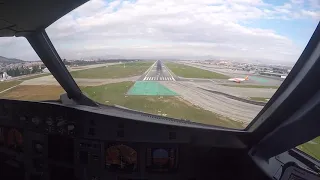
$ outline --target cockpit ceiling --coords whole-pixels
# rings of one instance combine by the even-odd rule
[[[86,0],[0,0],[0,37],[23,36],[31,32],[46,28],[51,24],[66,14],[79,6],[88,1]]]

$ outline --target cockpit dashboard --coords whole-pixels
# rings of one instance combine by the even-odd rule
[[[257,167],[248,154],[248,149],[241,139],[248,134],[238,130],[206,129],[196,124],[139,113],[113,107],[95,108],[75,105],[70,106],[49,102],[35,102],[8,100],[0,100],[0,179],[17,179],[38,180],[42,179],[59,180],[65,179],[72,180],[92,180],[113,179],[124,180],[135,179],[139,180],[146,179],[182,179],[186,180],[203,179],[232,179],[236,177],[250,179],[266,179],[270,178]]]

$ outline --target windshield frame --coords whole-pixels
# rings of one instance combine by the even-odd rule
[[[68,98],[78,102],[80,104],[93,106],[97,106],[97,103],[92,100],[84,95],[75,81],[63,63],[58,53],[52,43],[45,30],[49,26],[54,23],[51,23],[36,31],[27,33],[24,35],[32,46],[41,59],[45,64],[55,78],[60,84],[67,93]],[[311,39],[306,48],[303,52],[299,59],[294,67],[282,84],[276,92],[271,98],[268,102],[258,114],[243,130],[253,132],[265,123],[271,117],[273,113],[270,109],[276,109],[275,107],[281,106],[282,103],[286,100],[285,96],[288,96],[288,89],[291,85],[291,90],[293,87],[292,83],[301,69],[303,68],[306,51],[310,45]],[[318,28],[319,29],[319,23],[313,35],[314,37]],[[60,18],[62,17],[71,11],[61,14]],[[40,44],[47,48],[42,48],[36,44]],[[47,54],[44,52],[47,51]],[[50,60],[46,60],[49,58]],[[57,21],[58,19],[54,20]]]
[[[278,108],[283,105],[286,100],[291,100],[295,103],[295,97],[289,96],[296,88],[299,84],[303,83],[305,79],[311,77],[307,77],[309,71],[315,64],[317,60],[317,52],[320,41],[320,22],[319,22],[310,39],[308,43],[290,72],[287,77],[268,102],[258,114],[244,130],[252,132],[258,129],[265,122],[272,117],[274,111]],[[300,92],[303,93],[303,91]]]
[[[97,104],[93,101],[84,95],[67,69],[55,48],[52,43],[45,30],[37,31],[38,32],[31,33],[25,36],[28,41],[36,53],[37,53],[41,60],[46,66],[51,73],[58,82],[67,93],[67,98],[73,100],[79,104],[93,106],[97,106]]]

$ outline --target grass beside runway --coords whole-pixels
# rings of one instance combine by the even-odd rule
[[[244,128],[242,124],[220,116],[210,111],[208,111],[193,105],[190,103],[178,97],[172,96],[143,96],[135,95],[133,96],[127,95],[127,92],[133,84],[133,82],[122,82],[120,83],[116,83],[99,86],[82,88],[83,92],[85,92],[89,97],[98,102],[109,105],[118,105],[132,109],[153,114],[176,118],[181,119],[186,119],[201,123],[220,126],[224,127],[237,128]]]
[[[320,160],[320,137],[318,137],[314,139],[297,147],[300,150],[317,159],[318,160]]]
[[[176,75],[181,77],[190,78],[196,78],[215,79],[226,79],[231,78],[227,76],[222,74],[213,72],[211,71],[205,70],[198,68],[186,65],[174,63],[169,62],[164,64]]]
[[[49,73],[45,73],[45,74],[34,75],[29,77],[21,78],[17,80],[8,81],[0,82],[0,92],[10,88],[14,86],[16,86],[20,84],[25,80],[33,79],[36,78],[44,76],[50,75]],[[0,93],[0,97],[1,99],[1,95]]]
[[[8,81],[0,82],[0,92],[5,90],[9,88],[20,84],[22,81],[12,80],[14,81]]]
[[[107,66],[88,69],[70,72],[73,78],[85,78],[89,79],[110,78],[121,78],[135,76],[141,75],[155,62],[151,61],[145,61],[143,62],[135,62],[119,64]]]
[[[273,89],[277,89],[280,87],[278,86],[268,86],[258,85],[254,85],[238,84],[222,84],[220,85],[231,87],[247,88],[260,88]]]
[[[37,101],[50,100],[57,100],[60,98],[60,94],[64,93],[64,89],[60,86],[52,85],[20,85],[18,86],[13,88],[3,93],[0,93],[0,98],[10,99],[23,100]]]

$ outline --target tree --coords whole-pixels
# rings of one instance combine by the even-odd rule
[[[33,74],[36,73],[41,72],[41,70],[39,66],[33,66],[32,69],[31,73]]]
[[[15,76],[19,76],[20,74],[20,72],[18,68],[17,67],[14,71]]]
[[[13,76],[13,73],[12,69],[8,69],[7,72],[7,73],[9,76]]]

